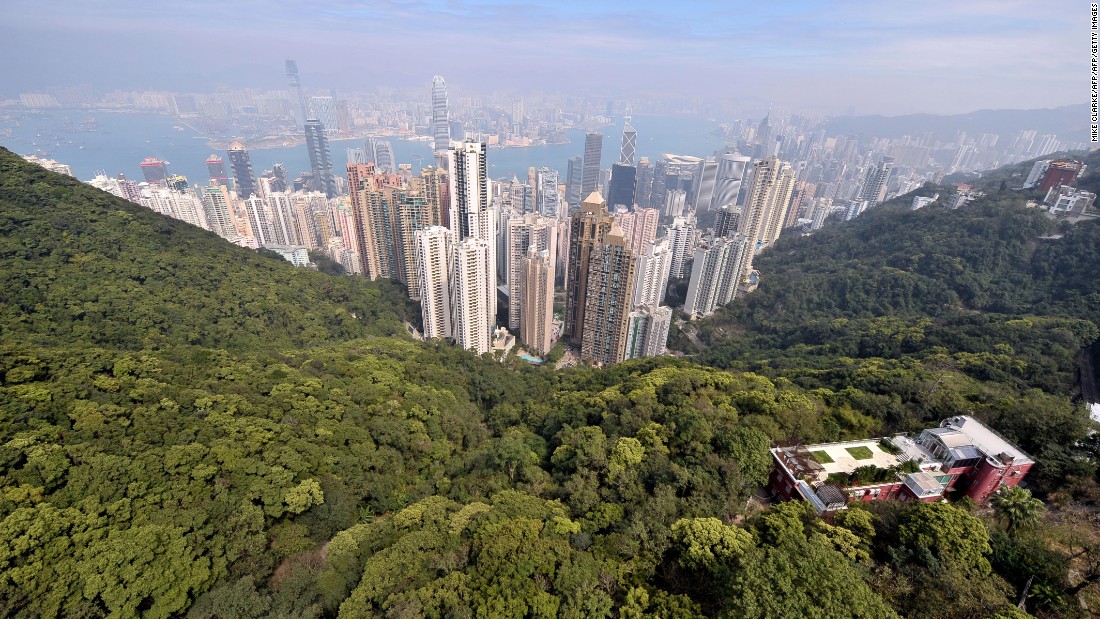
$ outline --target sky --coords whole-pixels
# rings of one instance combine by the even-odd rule
[[[1067,1],[966,0],[905,2],[582,1],[566,0],[540,3],[452,0],[216,0],[161,1],[157,0],[0,0],[0,98],[57,86],[88,84],[101,89],[159,89],[208,93],[220,86],[285,88],[284,59],[296,59],[307,87],[366,93],[378,87],[430,87],[432,74],[444,75],[453,93],[472,95],[500,90],[573,93],[621,98],[671,96],[830,113],[888,114],[961,113],[977,110],[1046,108],[1088,102],[1090,81],[1090,3]]]

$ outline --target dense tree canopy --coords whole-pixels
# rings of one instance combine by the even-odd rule
[[[604,369],[512,367],[439,343],[418,343],[404,336],[405,303],[394,286],[296,269],[39,169],[0,151],[0,570],[0,615],[53,617],[478,617],[796,617],[1007,617],[1030,577],[1041,585],[1028,607],[1048,612],[1093,582],[1087,565],[1071,583],[1065,565],[1090,558],[1094,542],[1083,532],[1053,546],[1040,526],[1025,540],[1006,537],[996,523],[952,506],[899,504],[849,511],[827,523],[798,502],[766,508],[758,498],[771,466],[769,447],[776,442],[811,442],[870,436],[966,409],[984,417],[1026,448],[1050,455],[1049,488],[1096,474],[1071,446],[1089,429],[1054,382],[1066,358],[1097,335],[1091,322],[1062,315],[1029,315],[1004,324],[938,313],[926,321],[881,310],[838,309],[809,299],[800,306],[817,344],[773,345],[772,364],[725,356],[737,343],[716,344],[712,367],[670,358],[636,360]],[[1043,230],[1040,221],[1007,225],[1006,239]],[[941,325],[974,341],[948,347]],[[793,338],[777,323],[759,338]],[[983,576],[974,596],[961,594],[975,574]],[[1044,446],[1051,435],[1065,446],[1060,454]],[[1050,277],[1071,287],[1059,266]]]

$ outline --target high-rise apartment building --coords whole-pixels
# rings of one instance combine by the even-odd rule
[[[415,236],[415,258],[424,331],[423,335],[427,338],[453,338],[452,284],[451,280],[454,274],[454,257],[453,236],[450,230],[441,226],[433,226],[417,232]]]
[[[887,184],[894,166],[892,157],[884,156],[879,164],[869,169],[865,181],[864,185],[858,199],[864,201],[868,201],[868,207],[872,207],[881,203],[885,198],[887,190]]]
[[[773,157],[753,164],[749,175],[741,217],[739,232],[748,238],[756,246],[756,251],[768,247],[778,238],[789,207],[795,180],[795,175],[789,164]]]
[[[613,226],[608,232],[601,243],[596,244],[591,251],[581,341],[581,360],[598,365],[609,365],[626,359],[629,319],[633,306],[635,275],[635,260],[628,243],[618,228]]]
[[[672,225],[668,227],[667,234],[671,255],[670,277],[680,279],[685,276],[685,267],[694,249],[696,232],[694,216],[674,217]]]
[[[663,355],[667,349],[667,340],[672,318],[672,308],[643,305],[634,309],[628,316],[628,330],[626,352],[626,359]]]
[[[533,244],[521,262],[522,280],[516,293],[521,295],[520,312],[520,329],[521,339],[528,348],[539,354],[547,354],[552,347],[555,264],[553,247],[540,251]]]
[[[370,280],[375,280],[381,276],[374,261],[376,250],[374,246],[374,237],[367,232],[368,221],[361,195],[364,181],[375,175],[374,165],[370,163],[347,163],[347,183],[349,194],[354,235],[354,245],[345,245],[357,253],[360,263],[360,272]]]
[[[593,252],[598,245],[602,243],[614,224],[613,216],[607,211],[606,203],[598,193],[592,192],[584,201],[579,211],[571,216],[568,246],[568,265],[566,271],[566,309],[564,334],[576,344],[581,343],[587,305],[586,296],[588,291],[589,267]]]
[[[496,310],[495,306],[496,294],[495,286],[487,277],[493,272],[491,255],[495,244],[476,237],[469,237],[456,243],[455,250],[452,301],[453,320],[452,325],[456,345],[483,355],[490,350]]]
[[[312,170],[313,180],[312,190],[324,192],[328,198],[332,198],[338,195],[336,183],[332,170],[331,157],[327,137],[325,133],[325,127],[321,121],[310,117],[305,124],[305,131],[306,143]]]
[[[250,236],[255,240],[256,244],[260,246],[276,244],[275,233],[271,223],[267,208],[262,199],[254,194],[245,201],[246,210],[249,226]]]
[[[658,226],[660,213],[657,209],[643,208],[635,208],[631,212],[622,207],[617,207],[614,213],[616,221],[623,232],[624,236],[628,238],[633,252],[637,256],[644,252],[648,244],[655,239]]]
[[[740,208],[731,204],[727,204],[719,208],[716,214],[715,233],[715,237],[723,238],[730,237],[738,232],[741,213]]]
[[[554,274],[553,264],[556,259],[556,243],[557,231],[556,220],[532,212],[522,216],[514,216],[509,219],[507,226],[507,265],[509,296],[508,329],[514,333],[521,333],[524,300],[526,296],[526,269],[525,260],[532,249],[537,253],[547,252],[549,274],[552,278]],[[551,278],[551,300],[553,282]]]
[[[235,141],[229,145],[227,152],[234,179],[237,197],[242,200],[246,200],[258,191],[249,153],[240,141]]]
[[[235,217],[226,186],[219,184],[202,188],[202,198],[208,224],[213,232],[228,240],[233,240],[237,237]]]
[[[669,242],[666,237],[648,244],[643,253],[637,255],[635,291],[633,302],[634,306],[650,305],[655,307],[662,305],[667,289],[667,285],[671,268],[671,260],[672,254]]]
[[[443,77],[436,74],[433,78],[432,97],[432,133],[434,141],[434,147],[437,157],[444,155],[450,147],[451,137],[447,87]]]
[[[593,132],[586,134],[585,141],[581,189],[581,195],[586,196],[599,190],[599,177],[601,166],[602,142],[604,136],[600,133]]]
[[[477,290],[462,289],[454,294],[454,326],[456,343],[466,348],[486,352],[494,329],[497,311],[497,217],[496,209],[490,205],[490,185],[488,177],[484,143],[467,140],[448,149],[450,198],[450,227],[459,251],[466,251],[465,257],[456,257],[456,273],[477,262],[486,270],[479,279],[466,275],[454,277],[455,288],[474,285],[479,286]],[[483,320],[483,325],[463,324],[469,320]],[[476,305],[461,305],[459,301],[468,304],[477,297]],[[481,244],[465,243],[469,240],[479,240]],[[485,260],[479,257],[485,252]]]
[[[736,297],[737,289],[744,271],[744,264],[751,259],[751,243],[747,238],[736,236],[732,238],[716,238],[707,246],[696,249],[684,309],[685,313],[693,320],[713,313],[716,308],[724,306]]]
[[[419,176],[413,179],[411,183],[416,190],[425,198],[427,211],[426,226],[435,226],[440,225],[449,228],[449,188],[447,174],[442,168],[429,166],[421,169]]]

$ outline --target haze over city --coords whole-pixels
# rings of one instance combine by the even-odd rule
[[[76,84],[115,88],[210,91],[218,87],[278,87],[284,84],[281,59],[297,58],[307,85],[355,92],[420,86],[433,74],[446,74],[454,95],[472,95],[496,91],[577,93],[597,96],[715,98],[748,105],[776,105],[803,112],[876,114],[957,113],[996,108],[1045,108],[1086,102],[1088,91],[1088,4],[1070,1],[1042,3],[1001,1],[894,3],[844,2],[751,3],[691,2],[592,3],[573,0],[546,5],[499,2],[208,2],[165,3],[130,0],[108,3],[7,1],[0,26],[0,51],[7,60],[0,96],[15,97],[22,91]]]

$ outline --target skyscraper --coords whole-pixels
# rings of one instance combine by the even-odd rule
[[[752,255],[769,246],[778,238],[789,207],[795,181],[795,175],[789,164],[772,157],[755,163],[750,172],[740,219],[738,232],[747,238],[753,248],[749,256],[744,262],[741,278],[746,278],[752,268]]]
[[[371,136],[364,139],[364,151],[362,155],[366,162],[374,163],[378,171],[392,173],[397,171],[397,166],[390,142],[377,137]]]
[[[446,153],[450,146],[451,139],[447,87],[443,77],[436,74],[433,78],[432,99],[432,133],[434,140],[434,147],[437,157]]]
[[[627,242],[618,228],[613,226],[601,242],[593,247],[590,260],[581,343],[581,359],[597,365],[609,365],[626,359],[629,319],[633,304],[635,273],[635,260]]]
[[[730,204],[726,204],[720,208],[716,214],[715,233],[715,237],[730,237],[738,231],[741,212],[740,208]]]
[[[332,133],[336,132],[336,111],[334,97],[326,96],[316,97],[309,97],[308,106],[309,118],[315,118],[321,122],[327,133]]]
[[[452,288],[451,279],[454,273],[454,256],[453,237],[449,229],[439,226],[432,226],[420,231],[415,234],[416,254],[416,267],[418,274],[420,299],[424,330],[423,335],[427,338],[453,338],[451,296]]]
[[[621,151],[619,163],[626,166],[634,166],[636,151],[636,145],[637,135],[635,129],[630,125],[631,117],[627,115],[624,121],[624,127],[621,146]]]
[[[632,207],[635,203],[635,183],[637,170],[634,166],[615,162],[612,167],[611,178],[608,191],[608,203],[612,209],[617,206]]]
[[[219,184],[226,184],[228,178],[223,159],[215,154],[211,154],[206,161],[206,163],[211,180],[212,180]]]
[[[549,273],[552,278],[554,272],[553,263],[556,258],[556,220],[533,213],[529,213],[522,216],[514,216],[509,219],[507,226],[507,263],[509,295],[509,308],[508,329],[514,333],[519,333],[522,325],[523,301],[526,297],[526,265],[524,261],[532,249],[537,253],[547,252]]]
[[[521,339],[528,348],[540,354],[548,353],[551,348],[555,269],[553,256],[551,249],[539,250],[532,246],[522,261],[523,281],[521,292],[520,317]]]
[[[696,181],[696,185],[693,189],[694,198],[692,205],[697,213],[701,214],[710,210],[717,182],[717,162],[711,158],[700,163],[700,168],[698,173],[695,177]]]
[[[363,183],[367,178],[374,175],[374,166],[370,163],[347,163],[347,183],[350,201],[354,236],[354,243],[349,243],[345,245],[347,249],[352,249],[357,253],[360,263],[360,273],[372,281],[380,276],[374,262],[373,236],[369,236],[367,232],[368,219],[362,201],[361,191]]]
[[[894,166],[892,157],[883,156],[879,164],[869,169],[861,192],[858,199],[868,201],[868,207],[872,207],[881,203],[885,198],[887,190],[887,184]]]
[[[737,288],[741,281],[745,262],[751,259],[751,243],[746,237],[736,236],[732,238],[716,238],[707,246],[696,249],[692,271],[683,311],[694,319],[712,314],[717,307],[722,307],[736,297]]]
[[[564,334],[576,344],[581,344],[587,304],[586,297],[588,290],[589,264],[595,247],[601,243],[612,227],[614,220],[607,210],[606,203],[598,193],[593,192],[586,198],[578,212],[573,214],[570,221],[570,231],[568,245],[569,258],[566,273],[566,308]]]
[[[305,98],[301,86],[298,68],[295,61],[287,59],[285,65],[290,88],[297,97],[299,104],[299,120],[304,124],[305,120],[309,117]]]
[[[741,216],[739,232],[747,237],[756,247],[756,251],[771,245],[778,238],[785,220],[794,186],[795,176],[789,164],[772,157],[755,163],[750,172]]]
[[[463,274],[454,278],[454,287],[479,286],[477,290],[464,289],[455,293],[455,316],[454,325],[456,344],[483,352],[487,351],[495,324],[497,309],[496,271],[497,267],[496,209],[490,206],[490,192],[484,143],[467,140],[448,149],[450,196],[450,226],[457,246],[465,255],[456,258],[455,269]],[[475,262],[482,265],[485,271],[479,278],[464,273]],[[486,324],[479,326],[462,324],[466,320],[482,320]],[[469,240],[479,240],[481,244],[465,243]],[[475,297],[479,298],[476,304],[469,305]]]
[[[695,224],[694,217],[675,217],[667,232],[671,254],[670,277],[680,279],[684,277],[687,260],[691,257],[695,240]]]
[[[252,237],[259,246],[267,245],[275,243],[275,234],[269,218],[267,209],[262,199],[254,194],[245,201],[250,233]]]
[[[154,157],[149,157],[144,159],[140,166],[146,182],[153,184],[165,185],[168,177],[167,163]]]
[[[482,354],[489,351],[495,319],[496,288],[487,278],[493,271],[491,255],[494,251],[495,244],[476,237],[469,237],[458,242],[455,249],[452,303],[454,318],[452,324],[456,346]]]
[[[216,184],[203,188],[202,193],[203,204],[206,212],[206,218],[211,230],[220,236],[229,240],[237,239],[236,225],[227,190],[224,185]]]
[[[599,132],[586,133],[581,188],[581,195],[587,196],[593,192],[598,191],[599,176],[601,165],[601,159],[603,135]]]
[[[249,154],[241,142],[235,141],[229,145],[227,153],[234,178],[236,193],[239,199],[246,200],[258,190]]]
[[[580,207],[583,170],[583,158],[579,156],[575,156],[568,159],[566,190],[566,200],[570,214]]]
[[[635,307],[644,305],[657,306],[663,304],[671,267],[671,251],[669,242],[667,238],[663,238],[648,244],[644,252],[637,256],[635,292],[633,303]]]
[[[543,167],[538,169],[536,175],[536,191],[537,212],[545,217],[556,218],[564,215],[559,187],[559,176],[558,171]]]
[[[323,123],[315,118],[309,118],[305,124],[305,131],[306,143],[311,165],[313,177],[313,190],[324,192],[328,198],[336,197],[338,193],[332,170],[331,160],[328,142]]]
[[[750,164],[750,158],[733,153],[727,153],[719,156],[717,160],[715,187],[710,206],[710,210],[717,210],[724,206],[737,204],[743,181]]]
[[[664,355],[666,351],[667,340],[672,317],[672,308],[643,305],[634,309],[628,316],[628,338],[625,359]]]

